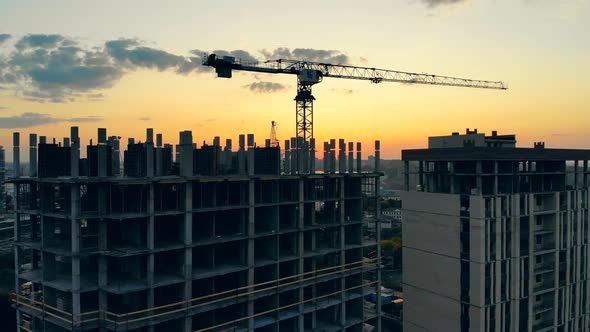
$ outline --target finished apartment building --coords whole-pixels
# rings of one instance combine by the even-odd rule
[[[380,329],[380,285],[378,203],[380,173],[354,171],[344,165],[336,172],[334,144],[328,144],[326,172],[316,172],[312,163],[308,172],[298,172],[298,149],[287,149],[283,159],[279,147],[255,145],[253,135],[240,136],[239,150],[232,151],[230,139],[223,148],[218,138],[197,148],[190,131],[181,132],[174,159],[171,145],[163,144],[161,135],[154,141],[150,128],[143,144],[130,138],[122,164],[119,158],[119,137],[106,136],[106,129],[99,129],[97,144],[86,146],[86,158],[80,158],[80,139],[74,126],[70,136],[58,144],[30,135],[30,154],[38,157],[31,162],[30,174],[12,179],[17,193],[15,238],[16,302],[19,331],[361,331],[368,326]]]
[[[548,149],[541,141],[530,148],[517,148],[515,135],[498,135],[495,131],[489,136],[468,129],[465,134],[454,133],[448,136],[430,137],[428,149],[404,150],[402,156],[406,166],[405,184],[406,190],[403,194],[403,245],[404,331],[487,331],[557,331],[561,332],[586,331],[590,330],[590,288],[588,283],[590,258],[589,195],[589,170],[590,150]]]

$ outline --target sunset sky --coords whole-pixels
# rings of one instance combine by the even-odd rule
[[[144,139],[146,126],[163,133],[165,142],[177,143],[180,130],[192,130],[196,142],[211,141],[213,136],[237,139],[239,133],[254,133],[259,145],[269,136],[271,120],[278,122],[278,137],[282,140],[294,135],[296,78],[289,75],[235,73],[232,79],[216,78],[214,72],[200,66],[200,54],[217,50],[263,59],[280,54],[296,55],[310,60],[339,61],[354,65],[506,82],[508,91],[384,83],[376,85],[369,82],[328,78],[315,87],[315,137],[319,141],[335,138],[364,142],[369,155],[372,140],[381,139],[383,158],[400,158],[400,149],[426,147],[428,135],[441,135],[474,127],[486,132],[516,133],[519,146],[531,147],[534,141],[545,141],[547,147],[590,148],[590,24],[590,0],[515,0],[259,1],[176,1],[128,0],[124,1],[2,0],[0,4],[0,144],[10,151],[12,131],[21,131],[21,146],[28,146],[28,132],[59,138],[69,135],[69,126],[79,126],[83,145],[96,136],[96,127],[107,127],[109,135]]]

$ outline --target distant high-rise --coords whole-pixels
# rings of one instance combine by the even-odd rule
[[[454,133],[450,136],[430,137],[428,149],[404,150],[401,155],[406,165],[405,185],[407,191],[403,193],[403,244],[404,332],[425,331],[588,331],[590,322],[590,290],[588,279],[590,270],[589,171],[590,150],[547,149],[541,141],[532,148],[515,148],[515,135],[499,135],[495,132],[489,136],[468,129],[465,135]]]

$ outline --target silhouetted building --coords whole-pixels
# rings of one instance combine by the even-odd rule
[[[402,193],[403,207],[403,245],[404,331],[589,331],[590,289],[588,282],[590,252],[589,239],[589,170],[590,150],[546,149],[543,143],[535,143],[535,148],[515,148],[515,135],[485,135],[468,130],[466,134],[429,138],[429,149],[403,150],[402,155],[406,170],[405,185],[407,191]],[[412,175],[411,169],[419,170]]]
[[[39,177],[18,177],[12,180],[17,192],[15,239],[16,303],[19,331],[162,331],[279,330],[284,331],[329,330],[362,331],[366,323],[380,327],[380,295],[379,190],[380,172],[293,173],[281,171],[279,147],[256,148],[253,135],[247,149],[243,143],[238,151],[232,153],[231,140],[222,151],[217,138],[214,144],[196,148],[190,131],[182,131],[174,164],[171,145],[162,145],[160,134],[154,147],[153,131],[149,130],[145,143],[130,142],[124,154],[124,173],[117,177],[112,170],[117,153],[113,144],[105,145],[106,129],[99,130],[99,145],[90,145],[84,163],[79,156],[80,143],[77,128],[73,128],[69,146],[39,145]]]

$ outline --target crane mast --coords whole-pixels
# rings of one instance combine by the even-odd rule
[[[256,72],[260,73],[297,75],[297,94],[294,99],[296,103],[296,127],[297,149],[305,150],[314,149],[313,112],[313,103],[315,99],[312,93],[312,86],[321,82],[324,77],[363,80],[373,83],[394,82],[400,83],[448,86],[473,88],[507,90],[506,85],[500,81],[476,80],[446,76],[416,73],[356,66],[284,59],[270,60],[259,62],[246,61],[230,56],[219,56],[213,54],[203,56],[203,65],[214,67],[218,77],[231,78],[233,70]]]

